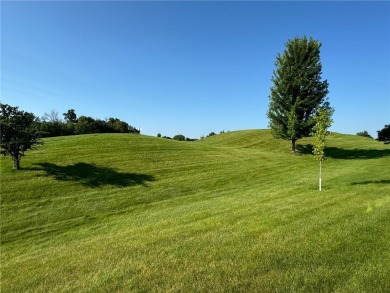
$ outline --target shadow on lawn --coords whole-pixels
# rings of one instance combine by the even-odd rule
[[[359,185],[376,184],[390,184],[390,179],[384,179],[382,180],[373,180],[358,182],[353,182],[352,185]]]
[[[386,157],[390,156],[390,149],[381,149],[383,150],[375,149],[346,149],[335,147],[326,147],[324,151],[327,157],[337,159],[372,159]],[[297,145],[297,151],[301,154],[312,154],[313,146],[310,144],[306,144],[304,145]]]
[[[93,164],[81,163],[65,166],[61,166],[50,163],[40,163],[35,165],[41,167],[34,170],[42,170],[46,172],[45,176],[49,176],[61,181],[74,181],[86,186],[94,188],[106,185],[111,185],[119,187],[126,187],[136,185],[140,185],[147,186],[146,182],[156,180],[153,176],[144,174],[128,173],[121,173],[111,168],[105,167],[100,167]]]
[[[296,146],[296,150],[298,153],[299,154],[312,154],[313,152],[313,146],[310,144],[297,144]]]

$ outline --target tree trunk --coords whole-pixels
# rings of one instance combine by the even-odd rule
[[[292,139],[292,153],[294,153],[295,155],[296,149],[296,143],[295,145],[296,141],[295,139]]]
[[[18,157],[13,157],[13,169],[15,170],[19,170],[20,166],[20,158]]]
[[[322,163],[320,159],[320,166],[319,181],[319,191],[323,190],[322,189]]]

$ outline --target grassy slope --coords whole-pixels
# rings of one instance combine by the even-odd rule
[[[301,291],[324,292],[390,292],[390,286],[390,147],[366,138],[334,134],[329,139],[329,160],[324,163],[323,192],[317,192],[318,163],[308,154],[310,139],[299,141],[303,155],[291,156],[287,142],[272,139],[268,131],[262,129],[226,133],[195,142],[181,142],[136,135],[91,135],[45,139],[46,145],[29,153],[22,161],[23,171],[13,172],[9,158],[1,158],[1,242],[2,292],[118,292],[201,291],[284,292]]]

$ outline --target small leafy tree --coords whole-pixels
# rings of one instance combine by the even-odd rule
[[[311,134],[315,139],[313,145],[313,152],[314,156],[318,159],[320,163],[319,184],[319,192],[322,188],[322,163],[325,159],[325,155],[324,151],[326,143],[326,137],[329,133],[328,129],[331,125],[333,123],[332,116],[334,112],[334,109],[329,107],[329,104],[325,104],[325,106],[318,109],[315,116],[313,117],[315,122]]]
[[[21,158],[28,149],[33,149],[35,145],[43,143],[38,136],[38,132],[36,128],[35,121],[36,117],[31,113],[18,110],[18,107],[12,107],[6,104],[0,104],[1,111],[0,114],[1,152],[4,156],[11,155],[13,162],[13,168],[17,171],[20,167],[20,162]]]

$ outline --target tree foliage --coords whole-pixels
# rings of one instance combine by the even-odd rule
[[[50,113],[46,113],[37,123],[37,124],[41,137],[51,137],[69,135],[100,133],[140,133],[140,130],[133,127],[127,123],[117,118],[110,118],[105,120],[95,119],[88,116],[80,116],[78,119],[74,109],[71,109],[64,113],[65,122],[60,119],[58,114],[55,110],[51,110]]]
[[[181,141],[185,141],[186,139],[184,135],[183,135],[180,134],[176,135],[172,138],[175,140]]]
[[[330,107],[327,102],[323,107],[321,107],[316,111],[316,115],[313,118],[315,122],[311,134],[315,139],[313,145],[313,152],[314,156],[318,159],[320,163],[319,187],[320,192],[322,188],[322,163],[325,159],[325,155],[324,151],[326,143],[326,137],[329,133],[328,129],[331,125],[333,123],[332,116],[334,112],[334,109]]]
[[[329,107],[326,105],[323,107],[319,108],[313,118],[315,122],[314,126],[313,126],[311,134],[315,139],[313,143],[313,155],[320,161],[324,161],[325,157],[324,151],[326,143],[326,137],[329,133],[328,129],[331,125],[333,123],[332,116],[334,112],[334,109]]]
[[[80,116],[76,125],[75,126],[75,134],[88,134],[100,132],[98,126],[99,122],[96,122],[92,117],[86,116]]]
[[[65,113],[63,113],[63,115],[65,119],[68,123],[73,123],[73,124],[77,123],[77,116],[74,109],[70,109]]]
[[[321,81],[322,67],[320,60],[320,51],[321,43],[315,40],[304,37],[290,40],[286,43],[286,48],[282,55],[278,54],[275,63],[275,68],[272,78],[273,86],[269,98],[270,101],[267,115],[269,119],[269,126],[275,138],[280,138],[292,141],[292,151],[295,152],[295,141],[303,137],[309,136],[315,122],[313,118],[316,110],[327,102],[325,97],[328,93],[328,81]]]
[[[378,136],[377,140],[380,141],[386,141],[384,142],[390,141],[390,124],[386,125],[385,125],[383,129],[378,131],[377,132]]]
[[[0,116],[1,152],[4,156],[8,155],[12,157],[14,169],[18,170],[20,167],[20,161],[22,156],[24,156],[26,151],[34,148],[35,145],[43,143],[39,138],[38,132],[35,121],[36,117],[31,113],[18,110],[18,107],[13,107],[6,104],[0,104],[1,111]]]
[[[356,135],[365,137],[372,138],[372,136],[366,131],[360,131],[362,132],[357,132]]]

